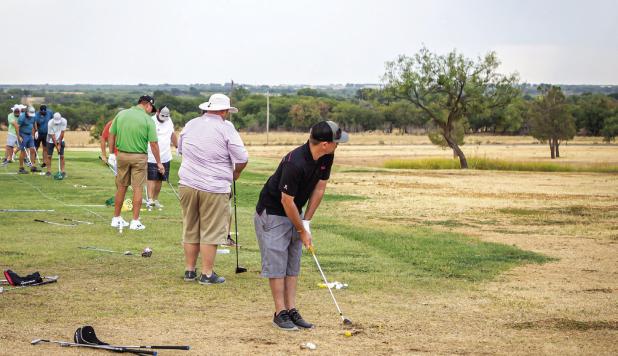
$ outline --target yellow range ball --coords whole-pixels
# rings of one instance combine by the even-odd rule
[[[344,334],[345,337],[351,337],[352,335],[353,334],[349,331],[345,331]]]

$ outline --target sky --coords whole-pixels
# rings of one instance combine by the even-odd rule
[[[518,72],[523,83],[618,85],[618,1],[614,0],[407,0],[175,0],[0,0],[0,12],[4,16],[0,40],[4,49],[0,59],[0,84],[178,84],[235,82],[249,84],[310,84],[380,83],[387,62],[402,54],[411,56],[424,46],[433,52],[444,54],[455,49],[473,59],[494,50],[502,62],[500,73]]]

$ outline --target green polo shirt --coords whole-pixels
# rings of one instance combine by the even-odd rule
[[[149,142],[157,142],[158,139],[154,122],[141,106],[134,106],[130,108],[119,112],[114,119],[110,129],[110,133],[116,136],[116,146],[118,151],[130,153],[140,153],[147,154]]]
[[[18,118],[12,113],[11,112],[8,116],[7,121],[8,119],[8,132],[10,135],[17,136],[15,128],[13,124]]]

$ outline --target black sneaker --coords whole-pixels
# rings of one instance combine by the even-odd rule
[[[300,328],[309,329],[313,329],[314,325],[305,321],[300,314],[295,308],[293,308],[288,311],[291,320],[294,324]]]
[[[36,166],[32,166],[31,168],[31,172],[41,172]]]
[[[43,168],[45,168],[46,167],[46,163],[42,163],[41,166]]]
[[[195,270],[193,271],[185,271],[184,276],[184,281],[189,282],[195,281],[197,279],[197,275]]]
[[[61,174],[63,178],[66,178],[67,176],[66,172],[62,172]]]
[[[220,284],[225,282],[225,278],[219,276],[213,271],[210,277],[208,277],[204,274],[201,274],[199,280],[198,279],[199,284],[207,285],[214,284]]]
[[[296,331],[300,330],[298,328],[291,319],[289,314],[287,310],[284,310],[277,314],[275,312],[273,320],[273,325],[281,330],[288,331]]]
[[[7,165],[9,162],[7,159],[4,159],[1,164],[2,167],[3,165],[3,167]]]
[[[28,174],[28,172],[22,167],[21,166],[18,172],[20,174]]]
[[[51,176],[52,175],[51,172],[48,171],[48,173],[47,171],[45,175],[47,176]]]

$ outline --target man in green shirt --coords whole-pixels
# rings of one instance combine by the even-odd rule
[[[111,153],[118,149],[118,157],[113,153],[109,155],[108,162],[111,166],[117,166],[117,174],[116,179],[117,191],[115,197],[115,209],[111,224],[112,227],[123,227],[128,226],[132,230],[142,230],[146,227],[138,220],[142,202],[142,188],[145,182],[147,163],[148,144],[154,156],[160,173],[164,175],[165,169],[160,160],[158,141],[155,124],[149,115],[157,110],[154,105],[154,98],[146,95],[140,97],[136,106],[119,112],[114,119],[110,129],[109,143]],[[120,215],[128,185],[133,187],[133,218],[129,225]]]
[[[20,105],[15,105],[12,112],[8,114],[8,132],[6,145],[5,156],[4,160],[2,162],[2,167],[8,164],[12,157],[14,148],[18,146],[19,144],[17,132],[19,128],[17,120],[21,114]]]

